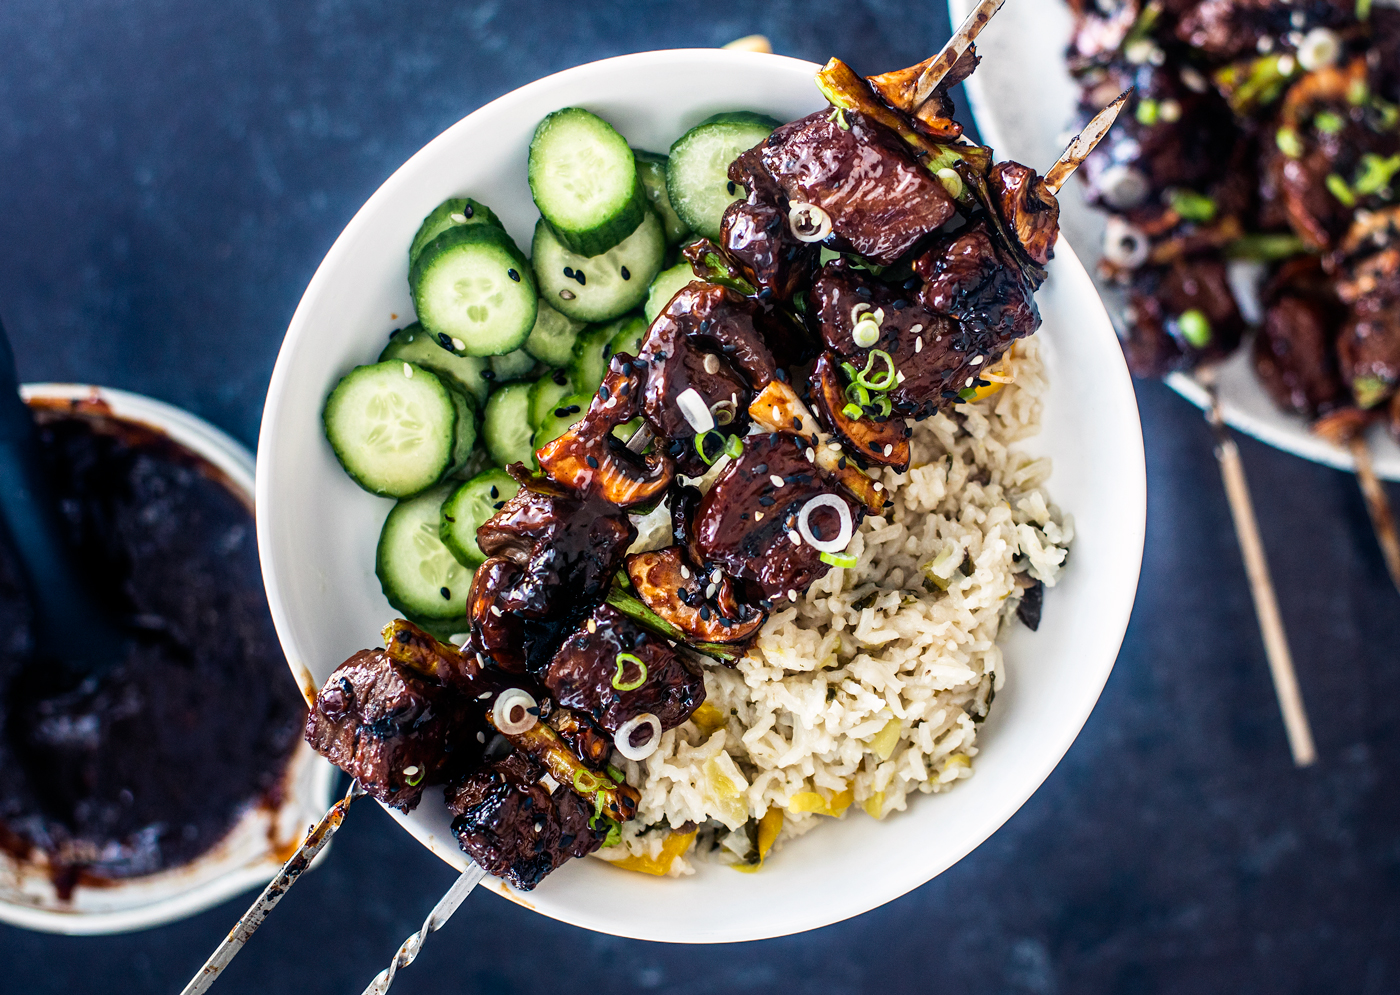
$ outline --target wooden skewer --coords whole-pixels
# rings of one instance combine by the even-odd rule
[[[916,83],[912,105],[915,109],[923,104],[947,75],[1007,0],[980,0],[976,7],[962,23],[946,45],[924,71]]]
[[[1388,571],[1394,585],[1400,590],[1400,544],[1391,507],[1383,485],[1376,475],[1373,466],[1369,446],[1362,433],[1357,432],[1348,439],[1348,446],[1353,457],[1357,477],[1378,542]]]
[[[1045,175],[1045,181],[1051,192],[1057,195],[1069,178],[1088,157],[1111,128],[1134,90],[1130,87],[1094,117],[1084,129],[1072,140],[1064,153]]]
[[[1316,750],[1288,644],[1238,447],[1226,428],[1212,370],[1202,368],[1196,372],[1211,398],[1206,414],[1215,436],[1215,450],[1249,582],[1269,666],[1294,762],[1299,767],[1309,766],[1316,761]]]

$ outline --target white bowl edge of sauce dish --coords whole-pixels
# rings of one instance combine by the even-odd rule
[[[1063,56],[1072,31],[1072,17],[1065,0],[1013,0],[984,31],[978,41],[982,64],[965,85],[982,139],[995,149],[999,158],[1010,158],[1045,170],[1063,151],[1080,92],[1067,70]],[[1247,337],[1246,343],[1218,367],[1218,390],[1227,424],[1269,445],[1319,463],[1346,470],[1355,469],[1351,453],[1312,434],[1304,417],[1281,411],[1255,376]],[[1063,235],[1091,268],[1097,266],[1105,233],[1105,214],[1084,201],[1082,184],[1074,179],[1061,193]],[[1367,432],[1377,475],[1400,481],[1400,445],[1378,424]],[[1165,379],[1168,386],[1203,410],[1209,403],[1206,388],[1191,374],[1177,371]],[[970,12],[976,0],[949,0],[950,17],[956,25]],[[1123,307],[1123,293],[1103,283],[1099,287],[1111,312]]]
[[[979,740],[974,776],[944,795],[915,798],[908,811],[877,822],[855,811],[788,843],[751,876],[698,860],[694,877],[658,878],[616,869],[594,859],[573,860],[527,894],[487,877],[484,885],[540,913],[590,929],[642,939],[677,942],[728,942],[784,935],[840,921],[894,899],[937,875],[979,845],[1023,804],[1070,746],[1097,699],[1120,647],[1135,594],[1146,522],[1144,457],[1135,397],[1113,330],[1087,275],[1063,241],[1038,300],[1047,323],[1040,335],[1051,384],[1042,434],[1025,447],[1055,458],[1049,493],[1075,520],[1077,534],[1063,582],[1047,594],[1040,632],[1016,631],[1005,643],[1010,677]],[[328,390],[353,366],[374,361],[392,329],[413,321],[407,286],[407,247],[422,218],[444,198],[469,194],[496,210],[518,245],[528,246],[536,215],[526,182],[526,150],[535,125],[547,112],[574,104],[608,118],[635,147],[663,151],[687,129],[717,110],[752,109],[789,121],[825,106],[812,80],[818,66],[785,57],[713,50],[674,50],[618,57],[560,72],[499,98],[450,127],[391,176],[349,223],[316,272],[291,322],[269,388],[260,440],[257,501],[260,550],[273,616],[291,665],[319,685],[342,661],[361,648],[380,645],[379,628],[395,616],[374,575],[376,538],[392,502],[361,491],[341,470],[321,431],[320,410]],[[411,815],[394,817],[449,865],[465,867],[438,788]]]
[[[0,922],[41,931],[72,935],[110,934],[152,927],[192,915],[269,881],[299,843],[308,825],[318,820],[329,806],[337,771],[301,741],[290,758],[283,779],[283,802],[274,810],[261,806],[250,807],[220,842],[190,863],[154,874],[105,882],[97,887],[79,885],[68,903],[60,900],[45,870],[0,851]],[[133,393],[90,385],[41,383],[22,386],[24,398],[104,403],[114,418],[154,427],[178,444],[204,458],[224,475],[231,489],[251,507],[254,494],[254,458],[246,448],[216,428],[179,408]]]

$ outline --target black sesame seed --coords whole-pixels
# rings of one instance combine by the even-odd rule
[[[568,382],[567,374],[561,369],[555,370],[552,376],[553,382],[559,386],[565,386]]]
[[[847,467],[847,459],[843,454],[838,460],[838,468],[841,470],[845,470]]]
[[[624,280],[630,280],[631,273],[626,266],[622,266],[620,270],[621,275]]]
[[[492,500],[499,498],[499,489],[493,484],[490,489],[489,495]]]
[[[450,589],[444,586],[445,587],[440,588],[440,593],[442,597],[446,600],[451,600],[451,593]]]
[[[470,219],[474,216],[474,208],[470,202],[466,204],[461,212],[465,218]]]
[[[767,474],[768,470],[768,464],[766,463],[761,463],[754,467],[753,471],[755,475]]]
[[[776,502],[773,498],[767,495],[759,496],[759,503],[765,507],[771,506]]]
[[[600,385],[597,392],[599,397],[605,401],[609,400],[611,396],[611,391],[605,382],[604,384]]]
[[[581,285],[586,285],[586,276],[582,270],[576,270],[573,278]]]
[[[909,302],[903,299],[898,299],[892,302],[891,307],[897,311],[901,311],[909,306]]]
[[[777,368],[775,371],[775,376],[783,382],[788,382],[788,377],[786,371],[782,368]]]
[[[480,374],[484,380],[490,381],[495,379],[496,376],[495,372],[489,369],[483,369]]]
[[[589,455],[586,457],[586,461],[591,468],[595,469],[599,469],[599,463],[595,456]]]
[[[699,614],[702,620],[707,621],[710,619],[710,611],[708,606],[702,604],[699,610]]]
[[[617,392],[619,397],[627,397],[630,393],[631,385],[631,381],[625,381],[619,388]]]
[[[606,360],[610,358],[612,354],[612,344],[610,342],[605,344],[602,353],[604,359]]]
[[[801,419],[795,416],[791,420],[792,427],[795,429],[800,429],[801,425]]]
[[[450,336],[445,333],[438,333],[438,340],[444,349],[452,349],[452,340]]]
[[[456,519],[452,517],[445,514],[443,514],[443,518],[445,522],[451,523],[455,523]]]
[[[747,512],[740,514],[740,520],[747,521],[749,517]]]
[[[565,277],[570,279],[574,278],[574,270],[570,267],[565,266],[563,270],[563,273]]]
[[[521,280],[520,274],[513,267],[508,270],[508,275],[512,281],[519,283]]]
[[[732,196],[736,195],[737,191],[737,184],[731,180],[727,182],[727,191]]]
[[[633,366],[631,362],[623,362],[619,368],[622,373],[629,376],[633,373]]]
[[[496,501],[493,506],[496,510],[500,510],[504,505],[505,501]]]
[[[762,287],[756,295],[760,301],[766,301],[772,298],[773,292],[771,288],[767,287]]]

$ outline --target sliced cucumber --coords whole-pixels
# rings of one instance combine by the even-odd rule
[[[441,505],[439,533],[443,543],[460,564],[474,568],[487,559],[477,544],[477,529],[495,514],[510,499],[517,493],[520,485],[501,468],[489,468],[455,489]]]
[[[643,315],[631,315],[620,319],[612,325],[617,329],[610,341],[605,359],[610,362],[612,357],[620,353],[625,353],[634,357],[640,352],[641,345],[646,336],[649,326]]]
[[[340,380],[328,397],[323,412],[324,431],[339,461],[349,475],[366,490],[379,495],[401,497],[416,494],[436,483],[452,465],[458,414],[450,391],[437,376],[424,368],[396,360],[357,368]]]
[[[581,332],[576,342],[573,358],[569,370],[569,376],[577,392],[589,395],[595,392],[605,377],[612,353],[611,343],[621,326],[620,321],[591,326]]]
[[[528,263],[505,232],[489,223],[450,227],[425,246],[410,273],[410,287],[420,323],[431,333],[462,343],[461,351],[474,356],[503,355],[522,346],[535,322],[538,296]]]
[[[454,442],[451,464],[447,472],[448,476],[458,474],[468,466],[474,453],[477,434],[476,418],[473,400],[461,392],[448,386],[449,393],[456,409],[456,420]]]
[[[672,207],[666,185],[667,156],[634,149],[639,177],[650,205],[662,223],[668,245],[680,244],[690,232],[689,228]]]
[[[491,390],[490,377],[482,375],[489,372],[489,361],[484,358],[464,355],[455,351],[450,337],[433,335],[425,331],[418,322],[392,333],[388,344],[378,357],[379,362],[397,359],[426,368],[443,379],[446,384],[463,392],[472,398],[478,407],[484,405]]]
[[[671,146],[667,175],[667,184],[670,201],[681,220],[698,234],[715,241],[721,238],[720,226],[723,213],[730,203],[747,195],[742,186],[729,179],[728,168],[738,156],[767,138],[780,123],[770,118],[750,112],[730,112],[715,115],[688,131]]]
[[[529,419],[530,390],[533,385],[527,382],[514,382],[500,387],[491,396],[485,408],[481,433],[488,452],[494,463],[503,468],[517,462],[533,466],[532,428]]]
[[[567,365],[571,358],[574,343],[578,333],[584,326],[584,322],[573,320],[560,313],[541,298],[538,303],[536,322],[524,346],[525,350],[542,362],[558,368]]]
[[[592,393],[578,393],[561,399],[553,410],[547,413],[535,434],[535,449],[538,451],[561,436],[585,414],[593,398]]]
[[[409,252],[410,269],[417,260],[422,249],[438,235],[449,228],[459,225],[484,223],[494,225],[499,228],[503,227],[498,218],[490,208],[470,198],[452,198],[442,203],[426,216],[411,244]]]
[[[495,375],[494,379],[498,383],[527,378],[536,366],[536,359],[525,350],[521,348],[501,356],[490,356],[491,369]]]
[[[529,148],[528,179],[535,204],[562,244],[574,253],[591,258],[616,246],[637,228],[646,212],[646,196],[637,173],[635,157],[624,139],[611,125],[591,112],[578,108],[566,108],[548,115],[537,127]]]
[[[666,245],[661,223],[653,212],[647,211],[645,219],[624,241],[601,255],[590,258],[571,253],[555,236],[551,228],[542,221],[537,225],[532,245],[532,254],[541,294],[550,305],[573,320],[594,322],[610,320],[643,303],[649,285],[662,266]]]
[[[381,531],[376,560],[376,571],[386,598],[397,610],[426,619],[452,619],[464,616],[473,571],[460,564],[440,539],[439,528],[442,504],[455,488],[448,484],[433,488],[415,497],[400,501],[390,512]]]
[[[569,376],[564,370],[554,370],[541,377],[532,385],[530,395],[529,420],[532,427],[537,429],[547,415],[551,413],[562,399],[574,393],[575,389]]]
[[[697,279],[690,263],[683,259],[681,262],[659,273],[650,287],[644,309],[645,318],[648,323],[654,322],[659,314],[664,310],[676,293],[690,282]]]

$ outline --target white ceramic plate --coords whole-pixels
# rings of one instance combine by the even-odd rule
[[[1063,55],[1072,30],[1072,18],[1065,0],[1011,0],[977,40],[983,63],[965,85],[982,138],[1003,158],[1009,158],[1046,170],[1064,150],[1067,129],[1072,126],[1079,93],[1065,66]],[[1268,444],[1317,462],[1348,470],[1355,469],[1349,452],[1313,436],[1303,418],[1280,411],[1258,382],[1247,349],[1240,349],[1220,367],[1219,388],[1225,419],[1230,425]],[[1084,203],[1081,184],[1075,180],[1060,195],[1063,235],[1093,270],[1100,256],[1106,215]],[[1400,447],[1382,426],[1374,426],[1369,434],[1376,473],[1386,478],[1400,481]],[[1191,374],[1175,373],[1165,382],[1200,408],[1207,405],[1207,394]],[[1124,299],[1119,289],[1100,282],[1099,288],[1114,318]],[[970,12],[976,0],[949,0],[950,16],[955,26]]]
[[[624,872],[592,859],[573,861],[525,896],[490,878],[486,885],[541,913],[591,929],[649,940],[707,942],[750,940],[814,928],[861,913],[907,892],[952,865],[998,828],[1030,795],[1064,754],[1094,705],[1118,651],[1136,589],[1145,524],[1145,474],[1140,427],[1130,381],[1110,323],[1084,270],[1063,245],[1039,301],[1047,322],[1042,335],[1051,384],[1043,436],[1033,445],[1056,460],[1050,488],[1057,502],[1076,516],[1077,534],[1064,582],[1047,596],[1044,624],[1037,635],[1019,630],[1005,647],[1011,678],[980,738],[975,776],[942,797],[919,797],[908,812],[878,823],[858,813],[788,844],[754,876],[704,864],[695,876],[673,881]],[[376,539],[391,502],[365,494],[342,472],[322,435],[319,409],[338,377],[376,356],[390,330],[411,320],[405,253],[419,222],[441,199],[469,194],[494,208],[518,243],[527,246],[537,215],[526,184],[526,151],[534,126],[547,113],[567,104],[588,107],[611,121],[637,147],[663,151],[685,130],[715,111],[746,107],[789,120],[826,106],[812,83],[816,65],[781,57],[712,50],[681,50],[632,55],[586,65],[532,83],[481,108],[426,146],[381,187],[348,225],[315,274],[291,323],[269,389],[258,452],[258,531],[269,598],[285,650],[301,681],[319,685],[349,654],[379,642],[378,629],[393,616],[373,573]],[[467,863],[451,833],[439,790],[399,822],[442,858],[459,869]]]
[[[74,935],[106,934],[146,928],[192,915],[271,879],[299,842],[306,826],[318,820],[329,806],[336,771],[304,743],[299,743],[288,765],[283,782],[283,802],[275,811],[260,806],[249,809],[216,846],[191,863],[156,874],[117,880],[98,888],[78,886],[69,902],[60,901],[46,872],[0,851],[0,921],[36,930]],[[35,384],[22,387],[24,398],[105,402],[114,417],[155,427],[179,444],[205,458],[224,474],[230,487],[250,505],[254,499],[254,459],[246,449],[224,433],[187,412],[155,400],[119,390],[71,384]]]

